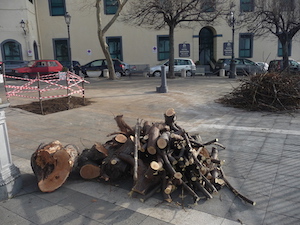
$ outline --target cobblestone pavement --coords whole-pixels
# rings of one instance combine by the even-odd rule
[[[215,102],[216,99],[231,91],[233,87],[238,85],[238,80],[225,77],[201,77],[168,79],[168,93],[157,93],[155,88],[161,84],[160,78],[124,77],[116,81],[94,78],[87,79],[91,83],[86,85],[86,97],[92,100],[93,104],[84,107],[42,116],[14,108],[7,108],[5,111],[13,163],[20,168],[23,181],[23,188],[14,198],[0,202],[0,212],[1,224],[84,224],[138,224],[142,225],[159,224],[182,224],[230,225],[235,224],[264,225],[300,224],[300,190],[299,186],[300,156],[300,113],[280,113],[250,112],[223,106]],[[220,158],[225,159],[224,170],[232,184],[242,193],[257,202],[256,207],[244,203],[225,187],[212,199],[199,202],[197,206],[191,204],[186,196],[183,210],[178,199],[172,204],[163,203],[159,194],[142,204],[138,199],[128,197],[127,193],[130,191],[131,183],[126,181],[118,186],[96,181],[86,181],[71,176],[61,188],[51,193],[42,193],[38,190],[35,178],[30,166],[30,157],[39,144],[59,140],[64,144],[76,144],[80,149],[89,148],[96,142],[105,142],[109,133],[118,130],[113,117],[122,113],[126,122],[134,127],[137,117],[155,122],[163,120],[163,114],[167,108],[174,108],[177,115],[177,123],[190,133],[199,133],[204,141],[218,138],[220,143],[226,146],[226,150],[220,150]],[[10,98],[11,106],[30,101],[26,99]],[[5,98],[2,91],[0,97]],[[10,83],[18,83],[11,80]]]

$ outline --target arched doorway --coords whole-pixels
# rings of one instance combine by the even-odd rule
[[[208,65],[212,67],[212,65],[214,62],[215,61],[214,56],[214,36],[213,31],[209,28],[207,27],[205,27],[201,29],[199,33],[199,61],[201,65]]]
[[[34,56],[35,60],[38,60],[39,58],[38,47],[36,42],[35,40],[33,44]]]

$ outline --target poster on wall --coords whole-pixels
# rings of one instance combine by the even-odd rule
[[[226,56],[231,56],[232,54],[232,42],[224,42],[223,45],[223,55]]]
[[[183,44],[179,44],[179,57],[190,57],[190,44],[186,43],[181,43]]]

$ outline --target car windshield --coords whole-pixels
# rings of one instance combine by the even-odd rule
[[[28,67],[32,67],[35,62],[34,60],[30,61],[29,62],[27,65]]]

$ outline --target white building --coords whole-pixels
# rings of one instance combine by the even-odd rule
[[[97,35],[95,0],[1,0],[0,5],[0,42],[1,48],[0,61],[11,60],[56,59],[62,61],[69,61],[67,25],[64,16],[67,11],[71,15],[70,34],[70,42],[72,59],[84,64],[95,59],[104,58]],[[117,21],[106,34],[106,40],[109,45],[112,56],[130,64],[146,64],[155,65],[168,57],[168,30],[154,31],[128,25]],[[232,41],[232,31],[225,20],[220,18],[217,22],[210,26],[204,26],[198,23],[194,24],[193,28],[177,28],[175,32],[175,57],[187,56],[197,62],[208,67],[219,58],[230,58],[225,49],[227,43]],[[234,51],[236,57],[243,57],[254,61],[267,62],[276,58],[280,58],[280,44],[275,36],[257,39],[254,35],[244,30],[236,30]],[[115,8],[112,4],[115,0],[103,0],[102,15],[104,23],[111,18]],[[236,0],[236,12],[237,18],[241,10],[252,9],[253,0]],[[300,44],[296,41],[292,41],[291,58],[300,61]],[[179,51],[184,46],[190,47],[188,51]],[[24,29],[20,24],[24,21]]]

